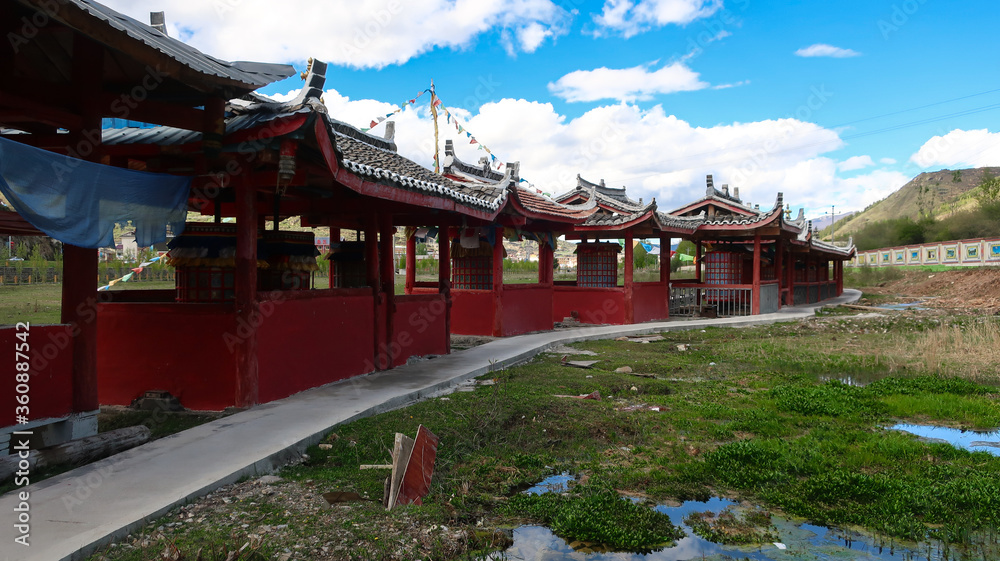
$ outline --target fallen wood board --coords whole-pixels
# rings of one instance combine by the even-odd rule
[[[358,467],[362,470],[377,469],[390,469],[393,467],[392,464],[363,464]]]
[[[588,369],[592,368],[595,363],[600,362],[596,360],[592,361],[570,361],[564,360],[561,365],[579,368]]]
[[[648,378],[655,378],[656,375],[652,373],[641,373],[633,372],[628,374],[639,377]]]
[[[393,462],[388,495],[387,499],[385,503],[387,509],[391,509],[395,504],[405,469],[414,445],[414,440],[400,433],[396,433],[392,455]]]
[[[591,393],[584,395],[554,395],[554,397],[565,398],[569,398],[583,400],[592,400],[601,401],[602,398],[598,390]]]
[[[429,486],[432,478],[439,438],[425,427],[420,425],[409,456],[396,496],[390,498],[392,505],[422,504],[422,499],[429,491]]]

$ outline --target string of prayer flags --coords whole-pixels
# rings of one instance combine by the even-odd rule
[[[380,116],[373,120],[371,120],[369,127],[360,129],[364,132],[367,132],[394,115],[403,111],[407,106],[415,104],[418,98],[419,98],[425,93],[429,92],[429,89],[425,89],[419,93],[413,98],[406,101],[399,106],[401,107],[383,116]],[[440,103],[439,99],[437,103]]]
[[[465,133],[470,145],[477,145],[477,150],[485,150],[491,157],[491,163],[494,164],[497,170],[501,169],[506,164],[498,161],[496,157],[492,154],[492,150],[479,142],[477,138],[460,123],[458,117],[452,115],[447,106],[441,105],[440,110],[444,111],[448,124],[453,123],[457,134]],[[435,101],[439,104],[442,102],[438,96]]]
[[[98,291],[106,291],[111,287],[120,282],[127,282],[132,279],[134,274],[141,273],[144,269],[144,268],[149,266],[156,262],[160,261],[163,257],[161,256],[157,256],[148,261],[142,262],[137,268],[132,268],[130,272],[122,277],[112,280],[106,285],[98,288]]]

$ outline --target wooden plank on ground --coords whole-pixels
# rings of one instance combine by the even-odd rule
[[[425,427],[420,425],[404,472],[394,504],[398,505],[413,504],[422,504],[422,499],[429,491],[429,487],[433,473],[439,438]]]

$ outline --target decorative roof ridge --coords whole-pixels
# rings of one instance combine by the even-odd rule
[[[481,161],[479,166],[467,163],[461,160],[454,151],[454,144],[451,139],[447,139],[445,146],[445,157],[443,163],[443,168],[446,173],[454,173],[450,168],[454,167],[459,172],[479,178],[485,181],[494,182],[498,183],[502,181],[505,174],[492,170],[489,165],[488,161]]]
[[[22,0],[21,3],[61,22],[71,28],[80,29],[83,22],[78,16],[97,20],[115,32],[123,34],[130,40],[144,45],[202,75],[250,86],[245,89],[255,89],[294,75],[296,71],[292,65],[246,61],[227,61],[205,53],[179,39],[171,37],[155,27],[142,22],[93,0],[62,0],[53,3],[51,8],[43,2]],[[75,13],[64,11],[64,7],[70,7]],[[97,30],[98,34],[93,36],[99,36],[103,30]]]

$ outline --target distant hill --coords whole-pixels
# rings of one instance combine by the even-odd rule
[[[829,215],[825,215],[811,220],[815,229],[824,230],[829,227],[831,223],[831,219]],[[847,218],[857,213],[857,210],[845,213],[835,215],[836,222],[839,230],[842,222]]]
[[[977,203],[973,190],[980,185],[986,172],[1000,177],[1000,167],[987,167],[956,170],[944,170],[921,173],[894,193],[864,210],[846,219],[836,221],[836,238],[856,232],[871,223],[892,219],[907,217],[917,220],[923,216],[932,215],[937,218],[943,218],[957,211],[974,207]],[[821,236],[829,236],[828,227],[821,232]]]

